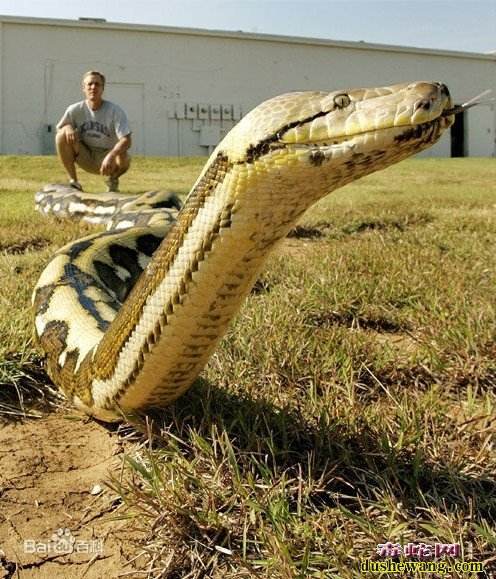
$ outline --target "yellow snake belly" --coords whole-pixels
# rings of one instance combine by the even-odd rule
[[[285,94],[264,102],[242,119],[215,149],[188,196],[173,225],[161,223],[148,227],[131,228],[98,234],[74,242],[57,252],[42,274],[33,294],[36,334],[46,354],[48,374],[74,404],[92,416],[108,421],[124,419],[125,415],[172,402],[194,383],[251,288],[269,253],[307,208],[334,189],[422,150],[436,142],[454,118],[451,99],[445,84],[417,82],[387,87],[328,92],[304,92]]]

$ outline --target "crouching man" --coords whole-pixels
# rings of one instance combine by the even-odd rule
[[[69,106],[57,125],[56,144],[58,155],[69,177],[71,187],[83,191],[77,177],[76,164],[86,172],[106,176],[107,192],[117,192],[119,188],[119,177],[127,171],[130,165],[128,150],[131,145],[131,133],[126,115],[119,106],[102,98],[106,80],[102,72],[90,71],[84,74],[82,81],[82,91],[86,99]]]

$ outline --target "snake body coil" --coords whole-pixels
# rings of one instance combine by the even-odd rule
[[[251,288],[270,251],[308,207],[333,190],[360,177],[398,161],[433,144],[453,122],[452,105],[448,90],[443,84],[420,82],[372,89],[357,89],[345,92],[305,92],[286,94],[262,103],[239,122],[216,148],[192,189],[174,223],[159,222],[150,227],[136,227],[96,234],[72,243],[59,250],[40,277],[33,296],[36,332],[46,356],[49,375],[75,404],[89,414],[106,421],[120,420],[126,413],[169,403],[183,393],[200,373]]]

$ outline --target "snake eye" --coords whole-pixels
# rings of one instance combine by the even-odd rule
[[[342,93],[335,96],[334,97],[333,102],[336,108],[338,109],[342,109],[350,105],[351,101],[349,95],[345,93]]]

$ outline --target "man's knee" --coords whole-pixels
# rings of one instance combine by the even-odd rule
[[[76,154],[78,150],[78,144],[76,140],[71,142],[68,138],[69,131],[70,127],[69,126],[65,126],[57,131],[55,138],[57,148],[60,152],[61,149],[67,150],[71,150]]]
[[[65,131],[61,130],[57,131],[55,141],[56,139],[56,144],[58,149],[59,149],[68,145],[67,139]]]
[[[129,155],[126,153],[122,153],[118,155],[117,155],[115,160],[118,171],[120,175],[124,174],[129,168],[131,163],[131,159]]]

